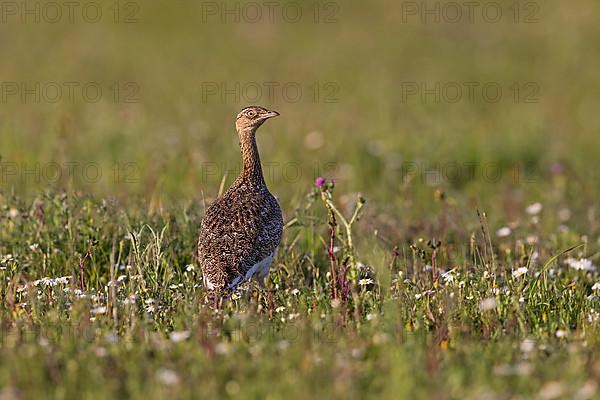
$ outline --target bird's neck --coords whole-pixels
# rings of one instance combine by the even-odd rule
[[[265,184],[255,135],[256,129],[242,130],[239,133],[241,151],[243,162],[243,168],[240,177],[243,180],[257,186],[264,186]]]

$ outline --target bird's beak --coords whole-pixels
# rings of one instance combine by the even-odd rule
[[[266,119],[264,120],[271,118],[276,117],[280,115],[277,111],[273,111],[271,110],[264,114],[263,119]]]

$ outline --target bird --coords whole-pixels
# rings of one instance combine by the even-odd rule
[[[262,285],[269,272],[270,266],[274,258],[282,236],[283,220],[281,209],[277,200],[269,191],[263,175],[256,139],[256,131],[268,119],[279,116],[279,113],[260,106],[250,106],[243,109],[236,115],[235,126],[238,134],[243,164],[240,174],[228,190],[208,207],[202,219],[198,243],[198,258],[205,287],[213,293],[225,293],[233,291],[244,282],[256,277]]]

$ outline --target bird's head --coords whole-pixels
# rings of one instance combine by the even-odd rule
[[[253,131],[263,124],[267,119],[281,115],[277,112],[258,106],[250,106],[245,108],[240,111],[236,118],[236,128],[238,132],[249,131]]]

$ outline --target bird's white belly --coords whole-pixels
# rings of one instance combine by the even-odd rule
[[[244,276],[237,277],[229,284],[228,288],[231,290],[235,289],[238,285],[247,280],[251,279],[256,275],[258,275],[258,279],[263,279],[267,276],[269,272],[269,268],[274,258],[275,253],[272,254],[261,261],[255,264],[248,270]]]

